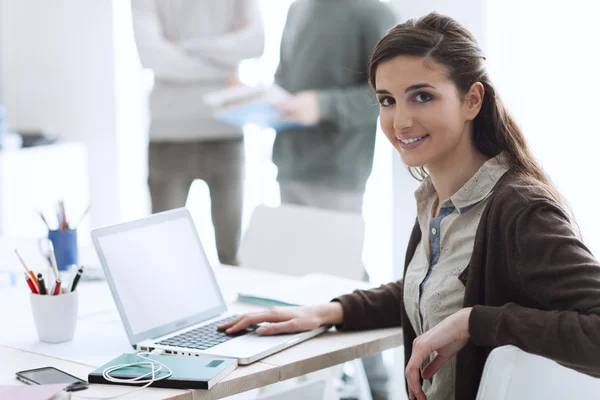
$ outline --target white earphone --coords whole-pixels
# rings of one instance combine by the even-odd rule
[[[108,382],[123,384],[145,384],[145,385],[119,395],[110,397],[102,398],[101,399],[106,400],[113,399],[127,395],[150,386],[152,383],[169,378],[172,374],[172,370],[170,368],[158,361],[157,361],[147,357],[151,354],[159,354],[163,352],[158,353],[140,352],[135,355],[146,361],[117,365],[107,368],[103,372],[103,376]],[[138,376],[130,378],[118,378],[110,375],[117,371],[129,367],[133,367],[150,368],[151,370]],[[157,375],[163,368],[166,370],[166,374],[159,377]],[[72,397],[84,399],[93,399],[90,397],[84,397],[77,395],[72,395]],[[96,396],[94,399],[98,399]]]

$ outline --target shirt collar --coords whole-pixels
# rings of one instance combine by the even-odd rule
[[[453,207],[457,209],[459,213],[463,213],[473,206],[489,196],[499,179],[508,171],[508,167],[504,153],[497,156],[486,161],[474,175],[453,195],[441,205],[442,208],[447,207]],[[415,192],[415,196],[419,210],[427,208],[427,203],[431,200],[437,197],[437,193],[429,175],[421,184]]]

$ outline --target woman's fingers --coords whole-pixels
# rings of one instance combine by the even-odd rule
[[[233,334],[240,331],[245,329],[251,325],[252,325],[267,321],[269,319],[266,311],[262,312],[253,314],[248,314],[244,315],[241,319],[231,326],[224,331],[228,334]]]
[[[423,369],[422,376],[425,379],[429,379],[450,359],[447,357],[445,357],[439,354]]]
[[[244,318],[244,315],[240,316],[239,316],[232,320],[226,322],[217,326],[217,329],[221,331],[225,330],[236,324],[243,318]]]
[[[233,334],[245,329],[250,326],[264,322],[282,322],[294,318],[291,311],[282,309],[278,307],[275,307],[258,313],[246,314],[233,321],[236,323],[230,324],[228,328],[225,328],[227,334]]]
[[[431,354],[431,350],[429,348],[425,339],[426,335],[424,335],[413,341],[413,349],[411,357],[407,364],[405,376],[409,386],[417,400],[426,400],[427,398],[422,389],[420,377],[421,377],[420,368],[427,357]]]
[[[304,330],[299,324],[298,319],[294,319],[283,322],[275,323],[266,326],[262,326],[258,328],[256,332],[261,335],[265,336],[279,334],[288,333],[292,333]]]
[[[406,379],[408,383],[409,388],[409,392],[412,392],[413,399],[421,400],[425,400],[427,399],[423,391],[421,386],[419,368],[414,368],[409,365],[406,371]]]

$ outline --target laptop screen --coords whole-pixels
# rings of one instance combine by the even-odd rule
[[[94,232],[93,237],[122,317],[131,340],[141,333],[165,334],[175,330],[202,321],[192,317],[203,314],[204,319],[215,315],[215,309],[224,308],[224,304],[212,271],[199,240],[194,224],[188,211],[182,209],[154,215],[143,220],[101,229]],[[157,328],[172,326],[166,331]]]

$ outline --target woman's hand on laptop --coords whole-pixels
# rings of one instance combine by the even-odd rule
[[[228,334],[234,334],[251,326],[264,322],[270,322],[271,324],[261,326],[255,331],[261,335],[271,335],[283,333],[289,333],[313,330],[323,325],[330,325],[341,324],[343,321],[343,310],[341,304],[337,302],[314,306],[292,307],[273,307],[260,312],[245,314],[223,324],[218,326],[219,330],[224,331]]]

